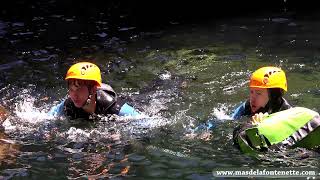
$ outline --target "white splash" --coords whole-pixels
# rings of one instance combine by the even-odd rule
[[[40,109],[36,108],[34,104],[36,99],[34,97],[27,95],[26,96],[22,98],[24,99],[22,101],[18,102],[15,103],[15,108],[14,112],[16,115],[18,117],[24,121],[29,123],[34,124],[41,122],[48,119],[53,119],[47,113],[45,109]]]
[[[52,123],[54,123],[53,118],[47,114],[46,109],[50,104],[44,105],[47,107],[36,107],[37,98],[30,95],[30,89],[24,89],[20,91],[20,95],[9,100],[14,103],[12,104],[13,110],[7,118],[2,125],[6,132],[10,132],[24,134],[45,133],[46,129],[51,127]]]
[[[76,127],[72,127],[65,133],[68,135],[68,139],[73,141],[80,142],[84,142],[88,140],[90,136],[90,133],[85,132],[84,130],[75,128]]]
[[[156,117],[141,116],[140,118],[138,117],[135,118],[130,120],[129,124],[130,129],[150,129],[150,130],[155,128],[163,126],[169,123],[170,122],[166,119],[162,117],[160,117],[154,116]]]
[[[213,110],[212,115],[218,119],[219,120],[232,120],[232,117],[229,115],[227,113],[230,107],[225,104],[218,104],[218,107],[215,107]]]
[[[159,78],[162,80],[166,80],[171,79],[171,73],[168,71],[167,71],[164,73],[159,75]]]

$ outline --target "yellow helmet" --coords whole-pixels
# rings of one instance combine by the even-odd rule
[[[285,72],[281,69],[277,67],[267,66],[268,67],[263,67],[257,70],[251,75],[250,82],[250,87],[267,88],[280,88],[284,90],[285,91],[287,91],[287,82]]]
[[[65,80],[72,79],[91,80],[96,82],[99,87],[100,87],[102,83],[100,70],[98,66],[92,63],[88,62],[80,62],[71,66],[67,72]]]

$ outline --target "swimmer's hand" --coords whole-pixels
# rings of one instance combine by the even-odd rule
[[[260,112],[261,113],[256,113],[256,114],[252,116],[252,124],[255,125],[259,124],[260,123],[265,119],[265,117],[269,115],[266,111],[266,113],[262,113]]]

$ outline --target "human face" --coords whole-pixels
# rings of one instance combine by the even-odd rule
[[[89,91],[87,86],[86,85],[82,83],[78,83],[77,81],[74,81],[74,83],[69,83],[69,95],[74,104],[77,108],[81,108],[85,104],[87,100],[89,95]]]
[[[250,100],[251,112],[253,113],[257,113],[257,111],[261,108],[265,107],[269,100],[268,90],[264,88],[250,88]]]

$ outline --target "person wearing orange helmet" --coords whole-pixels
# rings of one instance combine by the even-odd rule
[[[96,114],[105,115],[114,114],[122,116],[136,116],[140,114],[138,111],[131,106],[127,104],[124,100],[117,96],[116,92],[109,85],[102,83],[101,74],[100,70],[98,66],[92,63],[88,62],[80,62],[71,66],[67,72],[65,79],[68,85],[68,98],[53,108],[49,111],[49,115],[56,116],[61,115],[65,115],[71,119],[84,118],[89,118],[91,115]]]
[[[231,119],[238,120],[246,116],[252,120],[247,124],[255,124],[261,122],[267,114],[271,114],[273,113],[291,108],[291,105],[282,97],[287,90],[287,82],[285,72],[281,69],[277,67],[270,66],[266,66],[258,69],[251,75],[249,84],[250,92],[249,99],[244,102],[234,110],[233,114],[231,115]],[[196,127],[194,131],[203,130],[209,130],[215,127],[215,123],[209,120],[209,121]],[[200,134],[200,137],[208,138],[211,134],[207,132]],[[240,132],[240,126],[235,129],[234,133]]]
[[[285,72],[280,68],[271,66],[267,66],[258,69],[251,75],[250,80],[249,86],[250,88],[250,92],[249,99],[243,103],[236,109],[232,115],[231,114],[232,119],[239,119],[244,116],[248,116],[256,118],[257,114],[266,113],[270,114],[273,113],[291,108],[291,105],[282,97],[287,90],[287,82]]]

